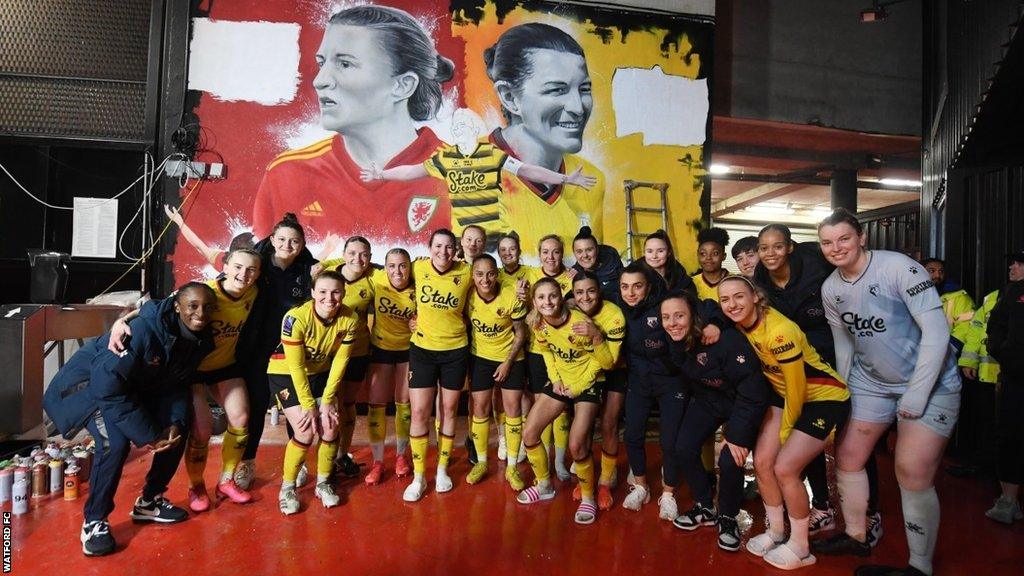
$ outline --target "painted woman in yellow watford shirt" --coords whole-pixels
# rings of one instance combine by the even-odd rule
[[[315,493],[326,509],[338,505],[340,500],[328,479],[338,450],[339,418],[338,399],[339,389],[354,346],[359,322],[358,314],[343,304],[347,283],[342,275],[331,270],[319,273],[313,283],[311,300],[288,311],[282,321],[281,342],[271,357],[267,371],[271,390],[294,432],[286,448],[283,467],[283,481],[279,496],[279,508],[286,516],[299,511],[299,502],[295,490],[296,479],[315,434],[320,437],[317,459],[317,481]]]
[[[412,449],[414,478],[403,494],[403,500],[410,502],[418,501],[426,491],[425,462],[427,450],[428,421],[433,409],[439,383],[441,388],[440,433],[435,491],[440,492],[451,491],[453,484],[446,470],[454,440],[455,414],[459,397],[468,370],[469,342],[464,312],[471,285],[469,265],[455,260],[456,237],[450,230],[442,229],[433,232],[429,243],[430,258],[414,261],[413,268],[417,309],[409,354],[410,371],[409,383],[412,418],[410,426],[410,444]]]
[[[486,233],[488,246],[494,246],[499,236],[508,230],[502,195],[503,170],[513,178],[519,177],[548,186],[574,185],[589,190],[597,181],[596,177],[582,174],[583,166],[577,166],[574,171],[565,174],[521,161],[487,139],[464,144],[441,146],[435,154],[421,164],[398,166],[382,170],[362,170],[361,175],[362,181],[379,180],[409,181],[431,176],[446,183],[452,208],[452,230],[459,235],[467,225],[475,224],[482,227]]]
[[[470,291],[466,312],[470,324],[472,365],[471,378],[472,407],[471,436],[478,458],[467,478],[467,483],[476,484],[483,479],[487,471],[487,451],[492,401],[495,389],[501,391],[497,401],[503,405],[505,417],[504,433],[509,464],[506,468],[506,478],[514,490],[522,490],[525,486],[516,469],[521,439],[522,427],[521,403],[525,381],[525,365],[523,349],[527,338],[527,330],[525,326],[526,307],[516,296],[514,289],[500,285],[497,264],[491,255],[482,254],[472,262],[472,276],[474,289]]]
[[[850,411],[850,396],[845,384],[831,366],[824,362],[797,325],[769,306],[767,297],[748,280],[740,276],[729,276],[719,283],[719,299],[723,312],[744,333],[755,349],[765,374],[777,395],[765,417],[754,452],[755,474],[768,517],[768,531],[752,538],[746,549],[777,568],[792,569],[813,564],[816,560],[810,552],[808,538],[809,501],[801,476],[806,465],[823,451],[827,437],[845,425]],[[786,541],[784,510],[788,511],[791,530],[790,538]]]
[[[597,514],[595,495],[593,458],[590,450],[592,426],[602,397],[598,380],[602,372],[615,366],[617,357],[605,336],[589,316],[579,310],[567,308],[561,286],[553,278],[544,278],[533,284],[531,302],[533,306],[528,321],[536,347],[542,355],[551,380],[537,396],[528,416],[523,438],[525,448],[536,478],[536,484],[522,491],[516,500],[524,505],[553,498],[555,494],[548,472],[548,455],[541,442],[541,432],[570,405],[574,405],[576,415],[570,434],[582,499],[574,520],[580,524],[593,524]]]

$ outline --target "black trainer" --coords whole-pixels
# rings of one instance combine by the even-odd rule
[[[905,568],[901,568],[893,566],[877,565],[865,565],[855,569],[854,576],[926,576],[924,573],[912,566],[908,566]]]
[[[156,496],[152,501],[146,502],[141,495],[136,501],[130,516],[134,522],[176,523],[188,519],[189,515],[187,511],[183,508],[175,506],[168,501],[161,495]]]
[[[116,547],[116,543],[110,532],[110,524],[105,520],[84,522],[80,538],[83,545],[83,553],[87,556],[101,556],[108,555],[114,552]]]
[[[464,442],[467,452],[467,456],[468,460],[471,465],[476,465],[478,462],[478,457],[474,443],[468,434]]]
[[[865,542],[858,541],[844,532],[841,532],[826,538],[811,541],[811,548],[813,552],[825,555],[837,556],[842,555],[850,555],[862,557],[868,557],[871,553],[871,547]]]
[[[869,513],[867,517],[868,525],[867,524],[866,540],[869,546],[872,548],[876,547],[880,540],[883,534],[883,530],[881,522],[881,516],[879,512]]]
[[[360,471],[360,466],[355,462],[350,454],[346,453],[341,456],[337,461],[333,469],[343,476],[349,478],[354,478],[358,476]]]
[[[679,516],[673,521],[673,525],[680,529],[689,531],[694,530],[702,526],[708,526],[715,525],[718,518],[715,511],[700,504],[696,503],[689,511]]]
[[[720,515],[717,521],[719,535],[718,538],[718,546],[724,550],[732,552],[738,551],[740,547],[741,537],[737,521],[732,517]]]

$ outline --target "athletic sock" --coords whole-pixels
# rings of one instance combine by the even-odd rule
[[[854,472],[848,472],[836,469],[837,485],[840,498],[840,507],[842,511],[846,526],[845,530],[848,535],[861,542],[866,542],[866,531],[868,498],[869,492],[868,477],[864,469]]]
[[[601,460],[600,483],[609,487],[615,475],[617,463],[617,454],[610,454],[602,450]]]
[[[504,427],[506,420],[506,416],[504,412],[500,412],[496,410],[493,410],[493,414],[494,420],[496,424],[497,433],[497,437],[501,437],[504,432]]]
[[[373,455],[374,462],[383,462],[384,445],[386,434],[386,426],[385,405],[379,405],[375,404],[369,406],[367,420],[369,441]]]
[[[798,557],[803,558],[809,554],[809,544],[808,537],[809,527],[809,516],[799,519],[789,516],[791,531],[790,536],[787,542],[790,548]]]
[[[549,481],[548,459],[547,452],[540,442],[532,446],[526,446],[526,452],[538,484]]]
[[[410,442],[414,472],[417,477],[422,477],[425,472],[425,467],[428,445],[428,434],[420,436],[410,436]]]
[[[769,533],[773,540],[777,542],[782,541],[785,535],[785,514],[784,505],[772,506],[765,504],[764,507],[770,524]]]
[[[556,458],[561,460],[564,467],[564,461],[565,453],[568,447],[569,439],[569,432],[571,424],[567,410],[557,416],[552,425],[552,432],[556,455]]]
[[[450,458],[452,448],[454,444],[454,436],[449,436],[441,433],[438,449],[438,466],[446,469]]]
[[[541,442],[544,447],[545,451],[550,451],[550,449],[553,444],[553,426],[554,425],[550,424],[544,428],[541,434]]]
[[[575,460],[576,468],[576,474],[579,484],[582,498],[589,501],[593,500],[595,491],[593,458],[590,453],[582,459]]]
[[[343,405],[341,411],[341,419],[339,427],[338,450],[343,455],[349,452],[356,424],[356,405],[353,403]]]
[[[397,455],[404,455],[409,444],[411,417],[411,403],[399,403],[395,402],[395,409],[396,450]]]
[[[185,459],[185,463],[186,471],[190,481],[190,486],[198,486],[204,484],[204,474],[208,453],[208,442],[201,442],[193,436],[189,438],[186,450]]]
[[[477,461],[486,463],[487,459],[487,453],[489,438],[490,422],[490,418],[481,418],[473,417],[470,432],[477,455]]]
[[[522,440],[523,417],[511,417],[505,416],[505,431],[507,458],[507,462],[513,466],[517,464]]]
[[[713,434],[708,438],[705,441],[702,446],[701,457],[702,463],[705,471],[710,472],[715,472],[715,441],[716,435]]]
[[[337,440],[328,441],[321,439],[318,449],[317,460],[317,470],[318,482],[326,481],[329,477],[333,466],[334,460],[339,450],[339,444]]]
[[[918,491],[906,489],[900,488],[906,534],[909,551],[909,564],[927,575],[932,575],[932,563],[940,521],[940,504],[934,487]]]
[[[243,455],[246,448],[248,437],[248,431],[246,427],[234,427],[228,426],[223,438],[222,449],[222,470],[220,480],[221,483],[232,480],[234,475],[235,470]]]
[[[292,438],[286,446],[283,465],[283,484],[286,486],[290,485],[294,487],[299,471],[304,461],[309,445],[300,442]]]

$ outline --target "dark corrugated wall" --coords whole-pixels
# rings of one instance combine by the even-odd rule
[[[975,299],[1005,282],[1006,267],[1003,255],[1012,245],[1024,249],[1015,221],[1021,220],[1021,169],[1012,166],[1023,163],[1024,156],[1005,153],[1009,149],[1022,148],[1022,131],[1008,128],[1023,119],[1017,85],[1023,69],[1015,56],[1024,40],[1016,31],[1024,9],[1024,2],[1005,0],[970,1],[946,0],[925,3],[925,38],[924,136],[922,165],[923,179],[920,221],[921,245],[927,255],[943,256],[947,261],[946,272],[962,282]]]

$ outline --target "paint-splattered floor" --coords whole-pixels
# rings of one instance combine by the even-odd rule
[[[175,526],[134,525],[127,516],[148,467],[150,457],[138,450],[128,464],[111,521],[119,552],[106,558],[83,558],[78,538],[83,499],[69,503],[55,497],[32,502],[32,512],[13,519],[13,574],[80,576],[92,574],[226,575],[269,574],[593,574],[747,574],[780,573],[744,551],[729,554],[716,548],[713,527],[687,534],[658,519],[654,500],[637,514],[620,508],[624,487],[616,489],[616,507],[591,526],[577,527],[572,520],[571,485],[560,484],[556,500],[527,507],[519,505],[502,478],[503,464],[482,484],[471,487],[463,481],[469,467],[460,448],[451,469],[456,489],[441,496],[430,490],[421,502],[409,505],[400,500],[406,481],[389,474],[381,486],[365,487],[359,479],[342,484],[343,504],[325,511],[308,486],[299,491],[304,509],[288,519],[276,510],[283,437],[280,426],[268,434],[258,460],[256,502],[243,506],[227,503]],[[937,574],[1024,574],[1024,522],[1007,528],[982,516],[995,494],[992,482],[941,477],[939,484],[943,521],[936,558]],[[906,553],[891,458],[880,457],[885,536],[870,560],[823,558],[805,574],[850,574],[855,566],[868,561],[901,563]],[[185,505],[186,482],[182,469],[167,494],[177,504]],[[220,450],[213,448],[207,481],[212,487]],[[658,448],[652,442],[650,470],[659,469]],[[367,462],[370,452],[363,443],[356,451],[357,461]],[[759,501],[744,504],[758,519],[763,515]],[[681,508],[691,504],[684,487],[677,496]],[[621,476],[625,474],[624,449],[620,458]]]

